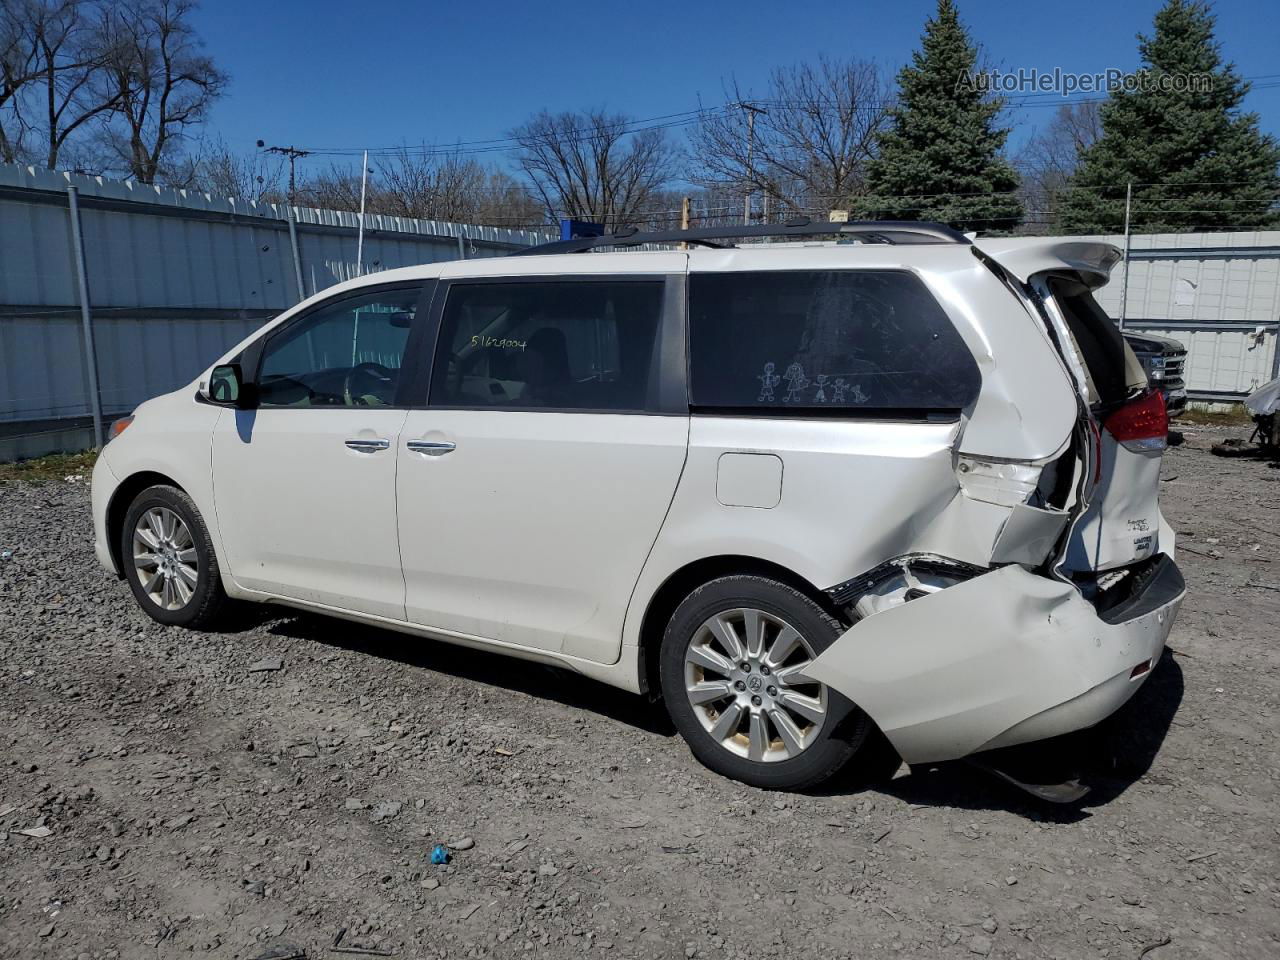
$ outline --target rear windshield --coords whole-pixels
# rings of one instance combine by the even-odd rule
[[[1146,379],[1141,367],[1116,325],[1097,303],[1089,289],[1079,282],[1065,278],[1050,278],[1048,285],[1071,334],[1076,350],[1084,365],[1089,382],[1090,402],[1107,406],[1122,403],[1132,391],[1145,385]]]
[[[901,271],[791,271],[694,274],[690,279],[691,396],[694,408],[855,416],[860,411],[957,412],[975,400],[981,384],[977,363],[943,311],[917,276]]]

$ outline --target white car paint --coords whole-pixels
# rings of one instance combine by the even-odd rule
[[[982,392],[956,422],[691,415],[618,415],[465,410],[328,409],[235,411],[197,401],[199,382],[140,406],[135,424],[108,445],[93,474],[97,554],[108,569],[119,570],[106,524],[116,490],[147,472],[168,478],[191,495],[210,529],[228,595],[313,609],[414,634],[558,664],[634,692],[645,688],[646,611],[665,583],[689,565],[725,557],[772,564],[821,591],[847,583],[899,556],[929,554],[981,569],[1011,564],[909,603],[885,593],[821,659],[819,677],[864,707],[908,758],[937,759],[1089,725],[1116,708],[1145,678],[1114,684],[1132,653],[1155,659],[1178,607],[1175,600],[1133,624],[1105,625],[1073,585],[1042,573],[1067,523],[1130,497],[1154,504],[1159,489],[1150,471],[1108,471],[1109,483],[1093,484],[1091,459],[1067,457],[1082,405],[1073,356],[1060,354],[1029,301],[1008,288],[962,244],[737,249],[492,259],[399,269],[340,284],[290,310],[220,358],[223,362],[313,305],[369,284],[454,278],[696,274],[762,270],[887,269],[911,271],[933,292],[979,365]],[[1048,269],[1105,277],[1115,249],[1064,250],[1021,243],[1016,252],[983,242],[1022,281]],[[1045,469],[1075,475],[1071,501],[1048,510],[1025,503]],[[355,437],[386,438],[388,449],[364,454],[344,447]],[[1159,550],[1172,554],[1172,536],[1156,508]],[[454,445],[445,455],[410,449],[410,440]]]
[[[1107,282],[1111,270],[1121,259],[1121,251],[1112,244],[1095,241],[1007,237],[989,238],[977,237],[974,242],[975,247],[994,258],[1003,267],[1024,283],[1041,273],[1066,270],[1084,278],[1090,287],[1102,286]]]
[[[193,383],[189,388],[151,399],[140,405],[133,414],[147,425],[144,430],[125,431],[103,448],[97,461],[92,479],[96,554],[103,565],[113,573],[122,573],[106,530],[107,509],[120,482],[150,474],[165,478],[186,491],[200,506],[219,556],[223,556],[220,533],[213,510],[213,476],[210,450],[213,429],[223,410],[197,402]]]
[[[398,546],[396,496],[396,444],[408,414],[403,410],[356,407],[293,409],[263,407],[255,410],[222,410],[212,437],[215,515],[224,540],[224,564],[239,588],[276,597],[337,606],[378,616],[403,619],[405,598]],[[384,450],[363,452],[347,446],[347,440],[386,440]]]
[[[632,590],[665,517],[685,460],[689,426],[687,417],[462,410],[411,411],[396,453],[399,459],[396,484],[407,615],[413,624],[609,663],[619,660],[622,622]],[[414,452],[407,444],[415,439],[456,444],[448,453]]]
[[[1182,600],[1180,595],[1131,621],[1116,626],[1102,622],[1093,607],[1069,584],[1034,575],[1019,565],[1010,565],[875,615],[856,624],[810,666],[807,674],[833,686],[867,709],[907,763],[934,762],[962,757],[977,751],[1036,740],[1089,725],[1115,711],[1132,696],[1158,658]],[[1144,668],[1137,678],[1130,678],[1135,668]]]

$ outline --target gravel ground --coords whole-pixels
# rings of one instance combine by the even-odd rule
[[[1280,621],[1280,473],[1261,462],[1212,458],[1209,444],[1234,431],[1200,427],[1165,459],[1164,510],[1183,535],[1180,559],[1191,590],[1163,661],[1138,696],[1108,724],[1040,751],[1079,764],[1094,792],[1076,807],[1047,807],[965,763],[908,772],[869,790],[843,788],[816,795],[773,795],[720,779],[698,766],[655,706],[574,676],[349,624],[263,608],[233,632],[201,634],[158,628],[136,608],[127,589],[94,565],[86,483],[0,484],[0,611],[0,957],[177,957],[346,956],[333,943],[406,957],[614,956],[631,957],[1049,957],[1274,957],[1280,954],[1280,831],[1277,820],[1277,625]],[[456,845],[450,865],[430,865],[436,842]]]

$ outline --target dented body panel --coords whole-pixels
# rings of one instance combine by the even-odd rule
[[[203,381],[140,408],[138,422],[100,457],[93,502],[99,558],[117,571],[121,529],[108,524],[111,493],[157,475],[185,488],[207,522],[227,595],[315,609],[419,635],[559,664],[630,691],[646,690],[676,602],[725,572],[769,576],[804,593],[850,627],[793,676],[813,676],[867,711],[907,761],[928,763],[1096,724],[1133,694],[1159,655],[1184,591],[1172,558],[1173,536],[1158,509],[1159,451],[1130,449],[1103,435],[1110,405],[1051,286],[1064,280],[1087,292],[1104,282],[1120,253],[1108,244],[1017,239],[919,244],[872,243],[527,257],[409,268],[342,284],[297,307],[224,356],[227,361],[309,310],[373,284],[430,283],[433,324],[448,312],[450,283],[577,282],[643,278],[663,285],[663,309],[653,321],[653,360],[628,366],[595,343],[601,361],[559,395],[588,383],[626,385],[636,370],[651,380],[637,409],[435,402],[421,375],[422,404],[403,409],[264,410],[259,419],[322,421],[330,452],[368,484],[357,492],[399,515],[399,521],[360,532],[401,571],[386,598],[387,578],[363,576],[339,537],[320,538],[333,550],[298,552],[313,532],[296,522],[264,545],[261,524],[242,522],[260,511],[263,462],[285,491],[292,480],[269,445],[254,454],[253,430],[224,437],[246,458],[233,470],[211,455],[215,426],[254,418],[213,404]],[[744,289],[748,275],[787,274],[803,287],[749,337],[734,312],[709,366],[746,399],[709,404],[698,396],[695,294],[699,280]],[[287,539],[293,556],[324,564],[331,588],[318,593],[314,574],[291,593],[241,575],[235,556],[277,553]],[[891,273],[913,286],[913,298],[816,299],[802,273]],[[947,383],[927,358],[932,343],[945,359],[964,358],[961,392],[902,391],[902,382]],[[759,362],[731,361],[741,344],[768,343],[779,328],[803,334]],[[444,524],[471,550],[468,578],[432,535]],[[823,352],[846,365],[808,379],[796,357]],[[409,542],[435,567],[415,604]],[[1143,586],[1116,608],[1099,572]],[[405,357],[404,370],[448,369],[451,356]],[[662,447],[662,484],[645,481],[657,444]],[[507,345],[505,327],[521,310],[512,307],[489,321]],[[411,433],[405,415],[452,432]],[[500,598],[498,615],[474,601],[483,595]],[[402,482],[410,466],[422,481],[415,493]],[[903,322],[925,314],[940,321],[929,327]],[[614,348],[643,341],[614,333]],[[600,449],[573,454],[590,435]],[[524,364],[489,383],[500,389]]]
[[[1122,623],[1108,624],[1074,586],[1034,574],[1014,564],[859,621],[813,662],[806,674],[833,687],[861,706],[873,718],[907,763],[943,761],[991,748],[1027,742],[1092,726],[1120,707],[1137,689],[1159,657],[1184,593],[1173,567],[1174,596]],[[1134,680],[1130,676],[1141,663],[1147,665]]]

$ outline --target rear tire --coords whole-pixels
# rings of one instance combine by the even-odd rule
[[[668,713],[698,760],[718,774],[764,789],[797,790],[814,787],[836,775],[867,743],[872,724],[865,714],[837,691],[808,679],[799,668],[829,647],[845,629],[807,596],[787,585],[764,577],[740,575],[718,578],[698,588],[679,605],[667,626],[660,654],[660,682]]]
[[[221,583],[220,571],[207,528],[195,504],[184,491],[169,485],[156,485],[143,490],[129,506],[121,531],[120,554],[125,576],[139,605],[154,620],[162,624],[205,630],[216,624],[230,603]]]

